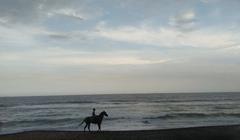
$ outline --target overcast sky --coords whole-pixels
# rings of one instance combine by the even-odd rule
[[[176,92],[195,92],[240,91],[240,0],[235,0],[0,0],[0,96],[72,94],[122,93]]]

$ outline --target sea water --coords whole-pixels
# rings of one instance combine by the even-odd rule
[[[52,96],[30,97],[0,97],[0,134],[34,130],[83,130],[84,124],[83,126],[79,126],[84,117],[91,116],[92,108],[96,108],[96,114],[97,114],[104,110],[108,113],[108,117],[104,118],[102,125],[102,130],[136,130],[159,129],[179,128],[188,127],[202,126],[225,125],[240,124],[240,93],[170,93],[166,94],[128,94],[106,95],[85,95],[63,96]],[[92,125],[92,130],[97,130],[97,125]]]

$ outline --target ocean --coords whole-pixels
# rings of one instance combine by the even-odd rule
[[[127,94],[105,95],[85,95],[63,96],[50,96],[28,97],[0,97],[0,134],[19,132],[33,130],[71,130],[75,131],[82,130],[84,126],[78,126],[85,116],[90,116],[92,112],[92,108],[96,108],[96,112],[97,114],[104,110],[110,115],[103,120],[102,130],[137,130],[158,129],[181,128],[185,127],[223,125],[240,124],[240,93],[173,93],[169,94]],[[97,130],[97,126],[91,125],[92,130]]]

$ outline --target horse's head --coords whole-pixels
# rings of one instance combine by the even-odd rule
[[[108,113],[107,115],[106,111],[102,111],[100,114],[104,116],[107,116],[108,118]]]

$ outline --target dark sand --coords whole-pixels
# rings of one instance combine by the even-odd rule
[[[71,131],[32,131],[13,134],[0,135],[0,140],[240,140],[240,125],[235,125],[233,126],[216,126],[206,127],[184,128],[179,129],[157,130],[153,130],[131,131],[111,131],[93,132]]]

